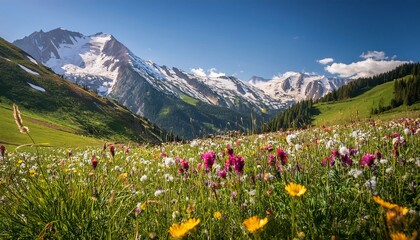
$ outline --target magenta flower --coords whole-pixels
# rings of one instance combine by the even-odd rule
[[[349,166],[351,166],[353,162],[351,158],[347,155],[343,155],[342,154],[341,159],[344,163],[345,164]]]
[[[234,151],[232,147],[231,149],[231,147],[228,143],[227,148],[227,152],[229,156],[234,156]]]
[[[201,159],[205,160],[204,161],[204,165],[206,172],[211,171],[213,165],[215,161],[216,157],[215,153],[212,151],[210,151],[206,153],[201,155]]]
[[[365,167],[366,166],[370,167],[374,164],[375,156],[371,154],[364,154],[361,159],[360,162],[361,167]]]
[[[285,165],[288,161],[286,152],[281,149],[278,149],[277,152],[277,156],[280,160],[283,165]]]
[[[243,174],[244,170],[244,166],[245,164],[244,160],[241,156],[237,155],[235,158],[234,166],[235,172],[239,174]]]
[[[98,162],[95,157],[95,155],[92,155],[91,164],[91,165],[94,171],[96,169]]]
[[[222,178],[226,178],[227,174],[228,173],[224,170],[220,170],[219,173],[219,177]]]
[[[326,157],[322,160],[321,164],[323,165],[321,166],[327,166],[328,162],[330,166],[334,166],[335,162],[334,160],[334,156],[332,154],[330,157]]]
[[[110,147],[110,152],[112,157],[114,158],[115,154],[115,147],[116,146],[112,145]]]

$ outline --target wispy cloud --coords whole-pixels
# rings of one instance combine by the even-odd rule
[[[193,68],[190,70],[194,75],[198,76],[203,77],[219,77],[226,76],[226,74],[222,72],[218,72],[216,68],[211,68],[206,71],[202,68]]]
[[[323,59],[317,60],[318,63],[325,65],[333,62],[335,60],[332,58],[325,58]]]
[[[363,52],[360,56],[361,58],[368,59],[381,60],[385,60],[389,58],[386,56],[384,51],[369,51],[366,53]]]
[[[394,60],[394,56],[391,60],[387,60],[388,58],[383,51],[368,51],[367,53],[363,53],[359,56],[364,59],[364,60],[348,64],[342,63],[333,63],[323,68],[328,72],[332,74],[338,74],[340,77],[351,78],[369,77],[392,70],[393,69],[402,64],[407,63],[407,61]]]

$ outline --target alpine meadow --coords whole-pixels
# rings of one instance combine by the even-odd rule
[[[6,0],[1,3],[0,56],[0,239],[136,239],[282,239],[293,240],[316,239],[356,239],[415,240],[420,238],[420,35],[416,18],[420,4],[413,0],[389,1],[318,0],[274,1],[235,0],[89,1]]]

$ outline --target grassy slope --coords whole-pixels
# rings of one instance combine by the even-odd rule
[[[24,125],[29,127],[31,136],[32,136],[36,144],[41,144],[51,146],[56,146],[65,147],[76,146],[99,145],[103,144],[103,141],[78,134],[76,129],[67,128],[50,122],[50,121],[43,119],[39,116],[36,117],[32,114],[28,114],[26,111],[22,111],[22,116]],[[13,113],[11,107],[1,104],[0,107],[0,144],[4,144],[7,147],[14,147],[25,144],[30,144],[32,143],[29,137],[25,134],[20,133],[13,118]]]
[[[321,113],[315,116],[314,115],[313,124],[319,126],[325,124],[327,125],[348,123],[349,121],[359,119],[365,119],[370,117],[374,119],[392,119],[404,117],[420,117],[420,102],[411,106],[402,106],[383,113],[378,115],[371,115],[370,110],[371,112],[372,107],[377,108],[380,102],[382,102],[384,106],[388,106],[393,96],[393,82],[389,82],[375,87],[368,91],[356,97],[344,101],[336,102],[318,103],[314,105]]]
[[[32,63],[28,58],[26,53],[0,38],[0,103],[3,107],[1,111],[6,111],[6,115],[2,113],[2,118],[10,116],[6,109],[10,109],[13,102],[19,105],[21,111],[31,118],[43,120],[38,125],[45,132],[39,131],[40,136],[48,136],[59,128],[63,134],[58,134],[53,138],[41,138],[51,142],[81,145],[83,141],[77,136],[68,136],[66,132],[72,132],[78,135],[87,135],[99,138],[105,138],[115,141],[160,142],[162,131],[151,124],[146,120],[134,115],[126,109],[107,99],[101,97],[57,76],[51,70],[44,66]],[[13,137],[15,128],[8,128],[5,123],[1,123],[3,131],[0,136],[0,142],[6,142],[14,144],[21,144],[27,141],[18,141]],[[38,75],[30,74],[18,66],[18,63],[40,74]],[[41,92],[31,88],[28,83],[34,84],[47,90],[45,92]],[[26,122],[30,127],[30,122]]]

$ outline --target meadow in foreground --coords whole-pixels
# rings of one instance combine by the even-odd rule
[[[31,153],[18,149],[14,151],[2,150],[0,174],[0,239],[165,239],[169,238],[204,239],[415,239],[420,228],[420,119],[402,119],[396,121],[351,123],[344,125],[248,136],[238,135],[196,140],[187,144],[169,143],[159,146],[148,145],[132,147],[120,144],[108,144],[103,146],[72,149],[38,149],[38,153]]]

